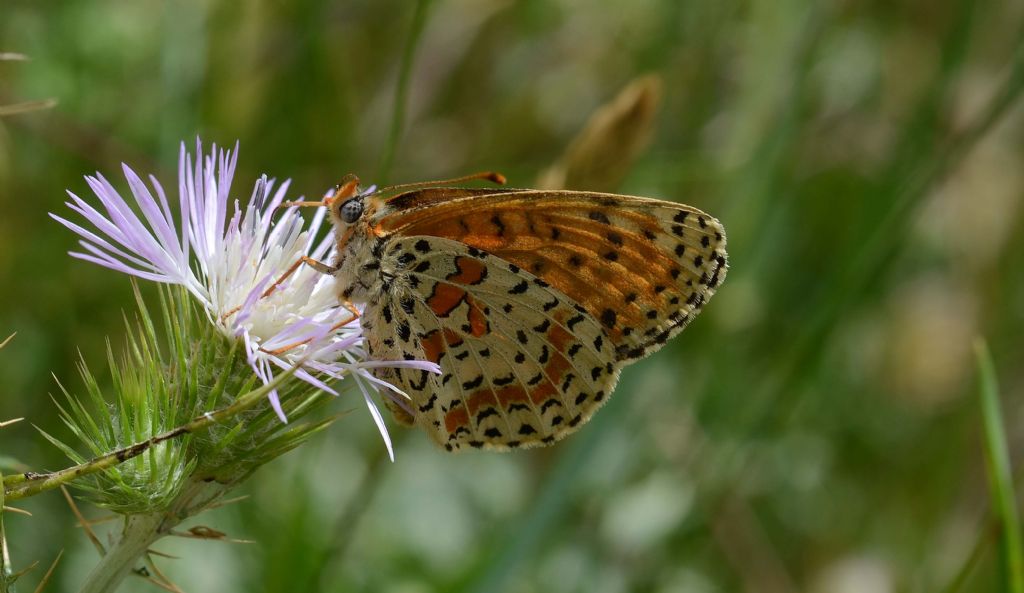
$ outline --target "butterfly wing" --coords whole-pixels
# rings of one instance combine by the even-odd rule
[[[398,419],[418,423],[449,451],[467,446],[504,449],[550,443],[578,429],[614,389],[619,369],[606,329],[586,310],[544,280],[511,263],[466,244],[442,237],[416,236],[391,239],[382,268],[392,271],[394,279],[376,304],[368,305],[363,324],[373,358],[421,358],[440,364],[441,376],[413,369],[381,369],[382,376],[411,397],[407,402],[395,396],[390,404]]]
[[[404,193],[391,199],[379,218],[381,231],[407,236],[420,235],[450,239],[496,256],[543,280],[599,321],[608,340],[615,346],[615,361],[634,361],[658,349],[687,325],[714,293],[727,273],[725,230],[716,219],[690,206],[645,198],[588,192],[525,190],[461,190],[447,195],[444,187]],[[513,287],[529,293],[529,280],[522,279]]]

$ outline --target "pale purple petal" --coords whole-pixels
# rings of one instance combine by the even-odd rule
[[[303,255],[322,261],[336,261],[333,229],[319,236],[327,218],[327,208],[318,208],[307,226],[297,208],[282,209],[291,181],[278,182],[264,175],[255,182],[249,202],[243,207],[229,196],[238,158],[238,142],[229,150],[219,150],[215,144],[206,154],[198,137],[192,155],[181,142],[178,163],[178,206],[173,205],[155,176],[141,176],[124,164],[121,169],[135,203],[133,207],[101,173],[85,178],[96,199],[87,201],[70,192],[66,206],[87,223],[82,224],[51,213],[51,217],[80,237],[81,252],[72,252],[73,257],[146,280],[183,285],[201,302],[208,317],[224,334],[242,340],[248,366],[264,385],[273,381],[276,372],[293,370],[295,377],[314,388],[338,395],[328,382],[350,375],[357,384],[393,460],[393,448],[381,414],[370,395],[369,387],[384,389],[394,400],[409,396],[374,375],[374,369],[386,367],[415,369],[438,373],[440,367],[427,361],[367,361],[358,319],[338,328],[336,324],[349,313],[338,305],[333,278],[302,265],[284,280],[279,280]],[[277,389],[267,395],[275,414],[287,422]]]
[[[174,221],[165,215],[142,180],[135,172],[126,165],[122,165],[124,173],[137,203],[142,211],[148,225],[155,233],[155,238],[163,250],[169,254],[176,252],[180,253],[182,249],[172,228]]]
[[[129,268],[123,264],[115,260],[105,260],[81,253],[77,252],[68,252],[72,257],[100,265],[107,268],[129,274],[144,279],[158,282],[167,283],[168,279],[164,276],[140,271]]]

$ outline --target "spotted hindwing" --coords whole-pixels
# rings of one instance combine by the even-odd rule
[[[387,250],[389,260],[381,267],[395,269],[395,279],[377,304],[366,309],[371,355],[377,358],[423,358],[440,364],[442,375],[407,369],[381,369],[381,377],[411,396],[408,402],[396,397],[391,405],[399,419],[422,425],[440,445],[451,451],[467,446],[504,449],[550,443],[578,429],[609,396],[617,380],[619,365],[607,329],[588,311],[541,278],[515,264],[458,241],[436,237],[416,236],[392,240]]]

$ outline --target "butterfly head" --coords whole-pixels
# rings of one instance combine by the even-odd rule
[[[370,227],[369,221],[378,208],[380,200],[376,197],[377,191],[376,186],[360,187],[358,177],[349,174],[324,197],[322,204],[327,207],[332,223],[335,229],[336,249],[342,262],[350,252],[359,252],[362,247],[366,245],[368,239],[374,234]]]
[[[281,207],[326,207],[332,223],[335,229],[336,247],[340,260],[344,260],[348,252],[357,251],[367,243],[366,239],[374,234],[368,222],[378,208],[380,203],[376,186],[360,187],[359,180],[355,175],[349,174],[337,185],[327,192],[321,201],[284,202]]]
[[[351,174],[346,176],[344,180],[327,193],[322,204],[328,207],[331,218],[336,228],[343,232],[361,220],[368,209],[367,199],[376,192],[376,187],[360,188],[358,178]]]

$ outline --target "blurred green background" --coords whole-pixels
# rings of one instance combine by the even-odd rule
[[[1024,3],[955,1],[638,0],[438,0],[421,4],[423,30],[412,56],[406,116],[388,181],[416,181],[494,168],[525,187],[561,156],[591,114],[640,74],[656,73],[664,84],[650,142],[618,190],[690,203],[719,217],[729,231],[731,273],[705,313],[671,346],[626,370],[616,396],[579,434],[549,449],[500,454],[440,452],[421,432],[397,429],[397,461],[391,464],[358,395],[350,391],[332,406],[355,411],[313,442],[270,465],[239,490],[251,498],[200,517],[198,521],[254,545],[165,539],[155,549],[180,557],[160,564],[184,591],[619,592],[731,591],[873,593],[951,590],[996,591],[1003,571],[991,522],[971,340],[987,337],[999,370],[1010,453],[1024,445],[1024,211],[1024,114],[1019,106]],[[5,0],[0,5],[0,51],[26,53],[32,61],[0,61],[0,105],[56,97],[54,109],[0,118],[0,338],[18,334],[0,353],[0,417],[30,420],[0,430],[0,453],[40,470],[68,463],[30,425],[67,437],[49,395],[59,391],[51,374],[79,394],[78,353],[102,376],[106,340],[122,344],[122,313],[133,308],[127,278],[65,256],[75,240],[46,214],[63,211],[64,189],[87,195],[82,175],[99,170],[118,184],[120,161],[157,174],[173,192],[179,140],[242,144],[235,194],[246,199],[258,173],[293,179],[293,194],[318,195],[348,171],[374,182],[387,149],[403,53],[410,42],[417,2],[388,0],[278,2]],[[97,557],[58,492],[19,503],[35,516],[6,516],[15,564],[49,563],[60,548],[67,552],[48,591],[74,590]],[[158,590],[136,578],[124,591]]]

